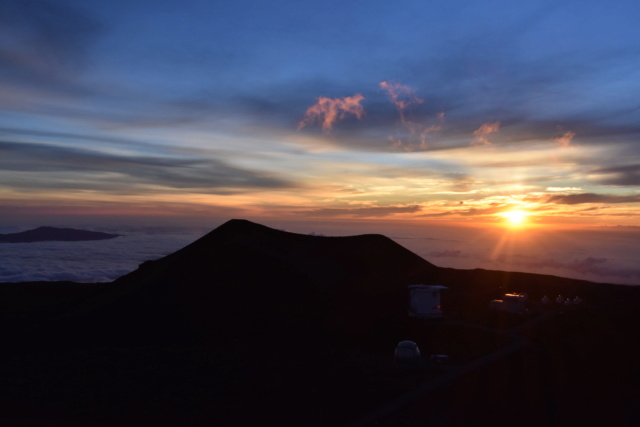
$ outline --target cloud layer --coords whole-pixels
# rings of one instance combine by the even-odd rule
[[[529,232],[525,235],[495,232],[468,227],[463,229],[449,229],[446,234],[450,237],[458,237],[460,240],[426,239],[411,239],[395,238],[398,242],[438,266],[469,269],[478,268],[554,275],[598,282],[640,285],[640,270],[634,256],[629,252],[634,250],[640,237],[640,229],[631,228],[625,231],[615,228],[587,231],[568,231],[551,233],[543,229]],[[594,246],[585,242],[598,242]],[[433,233],[432,228],[423,233]]]
[[[49,281],[72,281],[90,283],[111,281],[136,269],[141,262],[159,258],[175,251],[196,239],[200,235],[175,228],[159,231],[151,227],[133,230],[129,227],[123,231],[128,234],[111,240],[84,242],[46,242],[11,244],[0,244],[0,252],[3,262],[0,268],[0,282]]]
[[[507,245],[496,243],[505,237],[499,233],[487,234],[483,228],[427,227],[417,228],[405,222],[381,225],[363,222],[348,222],[310,223],[296,222],[296,232],[321,235],[347,235],[371,233],[385,234],[427,260],[441,267],[494,269],[556,275],[599,282],[640,285],[640,271],[635,258],[629,251],[640,236],[640,230],[619,230],[614,228],[595,232],[536,233],[521,241],[513,240]],[[219,224],[209,224],[203,227],[189,228],[170,226],[134,226],[86,227],[92,229],[119,233],[124,235],[112,240],[88,242],[46,242],[23,244],[0,244],[0,254],[4,262],[0,268],[0,282],[14,282],[44,280],[68,280],[87,283],[111,281],[136,269],[140,263],[167,255],[189,244]],[[599,241],[598,247],[585,248],[583,241]],[[3,232],[16,231],[4,228]],[[553,253],[546,249],[552,246]]]
[[[3,183],[11,183],[13,187],[27,189],[48,187],[54,189],[99,190],[105,192],[118,192],[137,191],[135,187],[151,187],[173,189],[195,189],[207,193],[220,193],[225,194],[251,188],[275,188],[288,187],[293,185],[271,174],[248,170],[233,166],[212,156],[204,157],[165,155],[159,154],[149,155],[124,153],[120,154],[102,150],[45,144],[4,141],[0,141],[0,155],[4,162],[0,175],[4,176]],[[41,177],[45,175],[49,178],[44,183]]]

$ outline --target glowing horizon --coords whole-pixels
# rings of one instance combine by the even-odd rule
[[[2,123],[0,127],[0,213],[6,222],[28,217],[103,216],[174,218],[240,217],[333,220],[409,221],[440,224],[485,224],[504,228],[503,213],[517,209],[528,213],[520,228],[616,225],[640,226],[640,186],[639,113],[631,93],[637,93],[638,83],[628,71],[639,60],[631,53],[640,40],[633,18],[637,7],[629,4],[615,10],[597,3],[583,6],[578,20],[571,5],[518,5],[501,0],[489,12],[468,0],[457,7],[402,0],[391,17],[385,5],[336,5],[289,1],[269,6],[252,0],[246,5],[199,2],[192,4],[136,2],[137,8],[52,0],[37,15],[20,1],[7,10],[6,49],[0,53],[7,71],[0,76]],[[602,26],[606,38],[591,31],[594,25]],[[312,7],[302,20],[298,11]]]

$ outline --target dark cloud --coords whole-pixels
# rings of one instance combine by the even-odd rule
[[[419,216],[424,217],[433,218],[444,217],[454,215],[457,213],[454,211],[449,211],[449,212],[429,213],[423,214]]]
[[[87,9],[66,1],[32,0],[1,0],[0,6],[0,87],[4,92],[0,108],[59,118],[68,118],[92,123],[104,128],[143,127],[176,127],[227,115],[231,104],[220,99],[204,86],[196,96],[165,88],[139,92],[139,82],[132,87],[122,81],[97,79],[101,72],[95,60],[114,55],[114,51],[105,50],[96,43],[111,29]],[[146,76],[144,80],[153,80],[154,67],[144,71],[143,64],[133,72]],[[183,58],[172,61],[165,56],[163,62],[173,64],[183,64]],[[169,72],[169,78],[179,81],[175,73]],[[128,50],[123,47],[116,52]]]
[[[3,0],[0,4],[0,25],[4,42],[0,42],[0,83],[26,85],[42,89],[53,90],[75,91],[80,90],[70,78],[74,71],[84,63],[89,48],[102,31],[102,23],[66,3],[43,0]]]
[[[47,218],[44,224],[49,225],[79,228],[78,221],[90,221],[91,225],[100,222],[100,231],[124,234],[131,234],[131,230],[123,229],[122,224],[138,224],[147,227],[151,224],[158,223],[167,223],[174,224],[176,218],[210,225],[215,220],[219,225],[230,218],[244,218],[250,216],[252,212],[242,207],[234,207],[210,205],[194,206],[193,203],[162,200],[152,200],[144,199],[133,202],[125,200],[103,200],[81,199],[69,200],[57,199],[53,205],[48,201],[34,197],[29,200],[0,199],[0,216],[5,222],[15,224],[29,224],[33,228],[43,225],[43,218]],[[104,229],[104,224],[117,224],[117,229]],[[102,194],[118,191],[110,187],[104,190]],[[24,228],[16,231],[23,231],[28,228]],[[70,220],[77,222],[69,224]],[[122,194],[127,190],[121,189]]]
[[[19,140],[25,137],[32,141],[45,141],[56,140],[105,143],[123,146],[150,149],[157,149],[158,145],[150,143],[138,141],[131,139],[117,137],[112,135],[108,136],[100,136],[96,134],[91,135],[78,133],[54,131],[46,131],[30,129],[24,129],[9,127],[0,127],[0,134],[4,139]]]
[[[628,186],[640,186],[640,167],[639,163],[634,165],[629,165],[619,166],[597,169],[593,171],[594,175],[599,176],[596,180],[601,184],[605,185]]]
[[[228,121],[233,111],[228,104],[209,102],[200,103],[186,99],[168,97],[159,92],[139,94],[120,88],[114,91],[98,86],[89,89],[85,86],[78,86],[67,90],[62,83],[58,88],[65,91],[64,98],[45,89],[18,92],[13,98],[12,102],[0,106],[6,109],[55,118],[69,119],[92,124],[95,128],[110,131],[122,129],[149,128],[168,128],[174,130],[179,128],[198,124],[203,127],[214,122]],[[110,108],[109,105],[118,105],[118,108]]]
[[[473,208],[461,211],[456,211],[457,214],[464,216],[488,215],[490,215],[503,212],[511,208],[508,206],[502,205],[493,206],[488,208]]]
[[[396,206],[374,207],[348,208],[327,208],[315,209],[299,212],[300,214],[305,215],[327,217],[343,216],[364,217],[384,217],[395,214],[410,213],[420,212],[421,207],[417,205],[413,205],[409,206]]]
[[[171,155],[145,156],[137,154],[115,154],[94,150],[65,147],[55,145],[0,141],[0,155],[4,161],[0,170],[3,175],[3,183],[8,184],[10,179],[12,185],[19,188],[40,188],[44,187],[61,188],[113,190],[118,192],[130,190],[135,192],[135,185],[149,185],[174,189],[192,189],[215,194],[228,194],[251,188],[280,188],[293,186],[293,184],[270,174],[247,170],[233,166],[222,160],[210,158],[199,158]],[[47,181],[38,178],[36,174],[47,172]],[[31,178],[26,180],[24,173],[28,173]],[[61,174],[60,179],[56,181],[56,173]]]
[[[541,201],[547,203],[561,204],[570,205],[590,203],[605,203],[609,204],[630,203],[635,203],[640,202],[640,195],[612,195],[589,193],[580,193],[578,194],[558,194],[547,196],[537,197],[539,196],[530,196],[525,199],[527,201]]]
[[[450,181],[450,190],[456,192],[468,192],[472,190],[474,186],[478,181],[464,173],[455,172],[453,173],[448,173],[443,176]]]
[[[424,214],[420,216],[427,217],[434,217],[457,216],[475,216],[490,215],[503,212],[510,209],[507,205],[494,204],[497,206],[493,206],[486,208],[480,208],[458,209],[454,209],[447,212],[444,212],[432,214]]]

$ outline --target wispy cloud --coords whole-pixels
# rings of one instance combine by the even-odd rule
[[[333,98],[319,97],[314,105],[308,108],[305,113],[305,117],[298,123],[298,130],[317,122],[321,124],[323,131],[328,132],[332,129],[334,124],[346,118],[347,116],[352,115],[359,119],[363,118],[364,112],[364,107],[359,103],[365,98],[360,94],[356,94],[352,96],[341,98]]]
[[[583,191],[583,189],[579,187],[547,187],[545,191],[554,192],[568,192]]]
[[[394,82],[382,81],[379,86],[386,92],[390,100],[395,106],[400,116],[401,123],[406,123],[405,111],[410,105],[421,104],[425,101],[417,97],[414,90],[407,86]]]
[[[444,119],[444,112],[437,113],[437,123],[422,123],[419,121],[407,119],[406,111],[410,106],[421,104],[425,101],[417,96],[414,90],[408,86],[395,82],[382,81],[379,85],[386,92],[389,99],[396,108],[398,112],[401,124],[408,132],[408,136],[389,136],[389,140],[391,141],[394,148],[402,149],[407,152],[417,151],[421,151],[430,147],[427,139],[429,134],[441,130]]]
[[[554,138],[553,140],[558,143],[561,148],[567,148],[569,147],[571,142],[575,136],[575,132],[566,131],[562,136]]]
[[[494,145],[489,141],[488,136],[491,134],[498,132],[500,128],[500,122],[496,122],[492,123],[486,123],[472,133],[474,137],[471,143],[472,146],[489,146]]]

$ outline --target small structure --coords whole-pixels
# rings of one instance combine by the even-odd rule
[[[412,341],[405,340],[398,343],[398,344],[395,350],[394,358],[394,362],[399,365],[412,365],[416,364],[420,361],[421,355],[418,347],[416,343]]]
[[[441,318],[442,316],[440,297],[441,290],[449,288],[442,286],[417,284],[417,285],[409,285],[409,309],[408,313],[411,317],[427,319],[432,318]]]
[[[430,356],[430,360],[437,364],[444,364],[448,362],[449,358],[449,356],[444,354],[435,354]]]
[[[525,303],[527,296],[523,294],[508,293],[510,294],[505,294],[501,300],[491,300],[489,308],[495,310],[503,311],[516,314],[521,314],[525,312]]]

